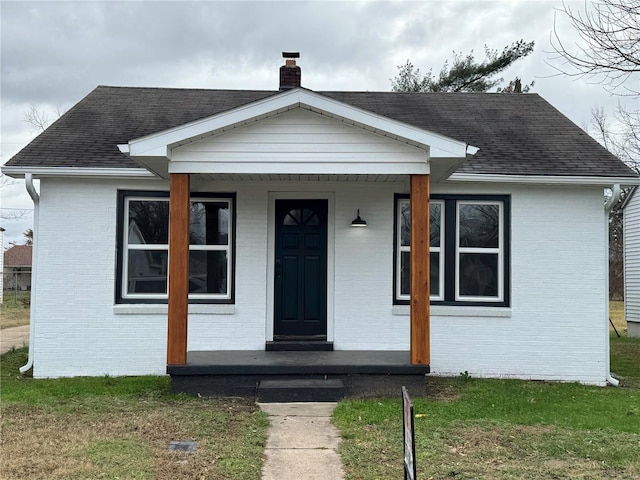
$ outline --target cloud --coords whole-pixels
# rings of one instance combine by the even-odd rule
[[[55,117],[56,108],[68,109],[98,85],[115,85],[201,88],[277,89],[282,50],[301,51],[302,85],[315,90],[388,90],[399,65],[409,59],[425,73],[431,68],[436,74],[454,50],[465,54],[473,50],[477,58],[484,58],[484,45],[500,50],[518,39],[537,42],[535,51],[503,74],[506,80],[519,76],[526,82],[537,80],[534,89],[579,125],[588,121],[591,106],[598,103],[611,107],[616,102],[600,86],[555,75],[545,61],[552,57],[549,36],[553,28],[554,8],[561,6],[561,1],[432,1],[420,2],[352,1],[334,2],[108,1],[0,2],[2,121],[2,163],[33,137],[22,116],[31,104]],[[575,33],[568,29],[563,30],[567,43],[576,38]]]

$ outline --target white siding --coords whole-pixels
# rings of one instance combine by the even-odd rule
[[[628,322],[635,322],[627,327],[630,334],[640,334],[640,191],[636,190],[634,194],[625,207],[623,216],[624,240],[624,266],[625,288],[625,317]]]
[[[404,165],[424,169],[423,173],[427,173],[427,151],[374,133],[304,109],[297,108],[254,123],[205,137],[199,140],[171,148],[169,171],[214,172],[226,172],[226,167],[231,168],[230,172],[251,173],[261,172],[265,169],[277,173],[291,169],[291,173],[379,173],[409,173],[397,171]],[[252,170],[244,171],[242,165],[250,165]]]
[[[567,380],[603,384],[606,376],[606,338],[604,334],[604,225],[601,189],[556,187],[442,187],[434,184],[433,193],[487,193],[511,195],[511,286],[512,307],[501,309],[435,307],[432,322],[432,368],[435,373],[456,375],[465,370],[476,376],[488,376]],[[267,336],[267,270],[268,208],[270,192],[330,192],[335,201],[334,262],[334,327],[330,333],[336,349],[409,350],[409,317],[392,305],[393,255],[393,193],[407,193],[407,182],[373,183],[333,182],[244,182],[194,183],[200,191],[237,192],[236,306],[197,305],[190,308],[188,350],[241,349],[263,350]],[[45,179],[41,181],[40,237],[35,340],[35,376],[163,374],[165,370],[166,336],[166,306],[114,305],[116,212],[116,186],[105,181],[69,181]],[[154,181],[121,183],[120,189],[168,189],[167,184]],[[349,227],[357,208],[369,226],[364,230]]]

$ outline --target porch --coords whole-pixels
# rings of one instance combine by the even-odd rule
[[[188,351],[186,365],[167,365],[167,372],[171,377],[171,391],[177,393],[185,393],[206,396],[231,396],[256,397],[262,401],[334,401],[344,397],[358,397],[397,396],[402,386],[407,386],[414,396],[426,395],[427,384],[425,375],[429,373],[429,365],[412,364],[409,351],[353,351]]]

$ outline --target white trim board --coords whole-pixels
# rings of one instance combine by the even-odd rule
[[[303,192],[292,190],[290,191],[269,191],[268,196],[267,239],[266,316],[266,327],[265,335],[266,341],[273,341],[274,321],[274,298],[275,290],[274,286],[275,272],[275,201],[282,199],[312,199],[327,200],[328,207],[327,218],[327,342],[335,342],[335,192]]]
[[[100,168],[78,167],[33,167],[3,166],[1,169],[2,173],[15,178],[22,178],[26,174],[31,173],[35,178],[54,177],[74,177],[91,178],[116,177],[125,179],[152,178],[159,178],[145,168]]]
[[[492,174],[483,174],[453,173],[445,183],[452,182],[469,182],[512,183],[531,184],[554,185],[568,184],[569,185],[590,185],[607,187],[615,184],[619,184],[623,186],[640,185],[640,177],[622,177],[558,176],[536,175],[514,175]]]

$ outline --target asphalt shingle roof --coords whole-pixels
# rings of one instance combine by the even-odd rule
[[[356,107],[479,147],[480,151],[460,168],[457,172],[485,174],[595,176],[637,176],[633,171],[537,94],[342,92],[314,92]],[[277,94],[277,91],[174,89],[99,86],[72,108],[10,160],[5,165],[29,167],[65,167],[136,168],[137,164],[118,150],[118,144],[229,110]]]
[[[32,262],[32,245],[15,245],[10,248],[4,252],[4,267],[18,267],[31,266]]]

